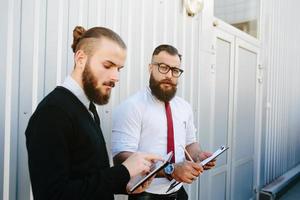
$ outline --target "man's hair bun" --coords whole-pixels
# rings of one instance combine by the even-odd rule
[[[86,31],[82,26],[76,26],[73,31],[73,42],[72,46],[71,46],[74,53],[76,52],[76,49],[78,44],[80,40],[83,36]]]

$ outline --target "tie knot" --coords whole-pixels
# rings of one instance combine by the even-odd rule
[[[93,114],[96,110],[96,107],[95,106],[91,101],[89,105],[89,109]]]
[[[166,108],[170,106],[170,104],[168,100],[166,103],[165,101],[165,106]]]
[[[89,109],[92,113],[95,121],[97,125],[100,125],[100,119],[97,112],[96,107],[92,102],[90,102]]]

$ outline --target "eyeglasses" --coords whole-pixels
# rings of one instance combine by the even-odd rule
[[[170,67],[169,65],[162,63],[152,63],[153,65],[157,65],[158,67],[158,71],[163,74],[167,74],[171,69],[172,73],[172,76],[176,78],[180,77],[180,75],[185,71],[176,67]]]

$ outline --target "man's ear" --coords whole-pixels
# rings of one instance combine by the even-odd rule
[[[74,56],[75,68],[77,68],[83,71],[87,61],[88,56],[87,56],[83,50],[78,50],[75,54]]]
[[[148,65],[148,71],[150,75],[153,69],[153,65],[151,64]]]

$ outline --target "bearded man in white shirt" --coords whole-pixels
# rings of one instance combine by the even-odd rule
[[[132,154],[137,151],[144,152],[149,152],[164,156],[170,151],[174,152],[173,161],[169,165],[158,173],[147,190],[143,193],[136,195],[129,195],[129,200],[173,199],[182,200],[189,199],[181,183],[168,192],[172,179],[184,183],[191,183],[202,173],[204,169],[209,169],[215,166],[215,161],[210,162],[209,164],[203,167],[197,164],[202,160],[210,156],[211,153],[201,151],[196,139],[192,108],[188,102],[176,95],[178,80],[183,72],[181,68],[181,56],[176,48],[170,45],[163,45],[159,46],[154,50],[149,68],[150,77],[149,86],[135,94],[123,102],[114,112],[113,118],[112,139],[112,151],[114,158],[114,163],[118,164],[122,162]],[[184,148],[191,156],[193,160],[186,160]]]

